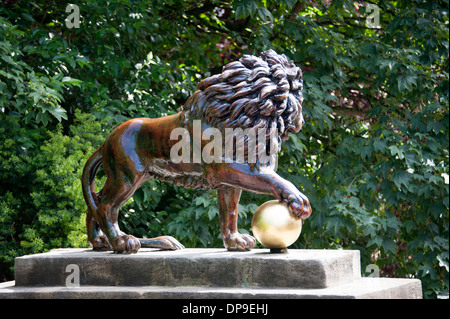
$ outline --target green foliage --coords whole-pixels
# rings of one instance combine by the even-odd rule
[[[81,190],[80,175],[85,161],[95,149],[93,145],[98,145],[102,139],[101,124],[92,116],[78,112],[68,136],[62,133],[62,126],[58,125],[53,132],[44,129],[32,130],[21,125],[19,118],[0,113],[0,139],[5,142],[0,145],[0,178],[2,182],[0,188],[0,268],[3,279],[9,274],[15,257],[26,254],[43,252],[56,247],[87,247],[85,224],[85,205]]]
[[[70,1],[80,7],[80,28],[68,28],[65,23],[67,1],[8,2],[0,10],[0,220],[2,279],[11,277],[5,272],[16,256],[57,247],[84,245],[83,214],[84,208],[77,178],[85,160],[111,128],[129,118],[142,116],[155,117],[173,113],[195,90],[199,79],[220,71],[222,65],[246,53],[254,54],[272,48],[294,60],[304,71],[304,111],[306,123],[302,131],[283,144],[278,171],[301,189],[311,199],[313,214],[305,223],[303,233],[294,248],[359,249],[362,256],[362,269],[373,262],[380,267],[382,276],[420,278],[427,298],[448,295],[449,228],[449,119],[448,72],[449,36],[448,1],[373,1],[379,8],[379,27],[372,28],[366,24],[369,8],[353,1],[240,0],[232,1],[212,0],[100,1]],[[188,247],[221,246],[215,192],[203,192],[180,188],[157,181],[149,181],[122,209],[121,228],[140,236],[174,235]],[[241,229],[249,231],[252,213],[258,205],[272,197],[243,193],[241,200]],[[86,113],[94,115],[102,124],[96,123]]]
[[[13,115],[26,114],[24,119],[26,123],[33,122],[40,124],[47,125],[52,116],[60,120],[67,119],[66,110],[59,105],[63,99],[61,92],[64,86],[64,81],[63,74],[59,73],[53,76],[34,71],[28,64],[21,60],[22,52],[26,48],[20,48],[20,40],[25,36],[25,32],[18,30],[8,21],[0,17],[0,50],[1,55],[0,64],[0,88],[2,93],[0,97],[0,108],[11,111],[8,114]]]

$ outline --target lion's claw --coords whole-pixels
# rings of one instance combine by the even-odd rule
[[[309,201],[306,196],[299,192],[291,193],[288,194],[284,189],[281,193],[282,197],[281,201],[287,204],[292,214],[296,215],[295,216],[304,220],[310,216],[312,212],[311,207]]]

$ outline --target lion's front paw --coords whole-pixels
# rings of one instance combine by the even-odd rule
[[[131,235],[121,235],[116,239],[114,244],[113,245],[113,249],[115,253],[124,253],[128,254],[131,253],[135,253],[140,249],[141,245],[139,240],[135,237]]]
[[[256,244],[256,240],[253,236],[246,234],[241,234],[236,232],[228,236],[223,239],[225,247],[230,251],[248,251],[252,249]]]
[[[290,211],[296,216],[304,220],[308,218],[311,214],[312,212],[310,204],[308,198],[300,192],[298,191],[286,194],[288,193],[283,193],[282,196],[282,201],[286,203],[289,207]]]

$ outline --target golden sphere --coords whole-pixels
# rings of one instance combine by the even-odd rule
[[[274,200],[263,203],[255,212],[252,221],[252,228],[253,234],[261,244],[269,248],[286,248],[295,242],[298,238],[302,229],[302,220],[294,216],[290,211],[287,205],[277,200]]]

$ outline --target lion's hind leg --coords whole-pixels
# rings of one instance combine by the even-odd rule
[[[95,219],[89,211],[88,211],[87,215],[86,220],[88,239],[89,242],[92,246],[94,250],[110,250],[112,249],[109,243],[107,238],[103,233],[100,228],[99,225]]]
[[[115,174],[108,174],[108,178],[102,191],[102,194],[98,208],[94,213],[91,229],[92,236],[98,236],[93,239],[95,244],[100,244],[104,239],[105,234],[109,244],[114,252],[119,253],[136,253],[141,246],[139,240],[135,237],[124,233],[119,229],[118,222],[118,218],[120,207],[133,195],[136,190],[143,182],[143,174],[135,175],[132,179],[118,171],[115,171]],[[95,230],[95,222],[98,223],[99,230]]]
[[[94,250],[110,250],[112,249],[108,242],[107,237],[103,233],[93,215],[93,210],[95,210],[95,207],[88,207],[86,214],[86,222],[88,241],[92,246]],[[97,195],[97,199],[101,198],[101,190]],[[98,202],[95,203],[98,205]]]
[[[127,235],[119,229],[118,222],[118,218],[120,207],[128,200],[147,178],[144,178],[144,174],[137,174],[132,180],[127,176],[116,171],[115,174],[110,174],[103,188],[99,206],[95,214],[91,220],[90,230],[88,231],[93,239],[90,241],[94,248],[101,249],[106,249],[110,246],[117,253],[136,253],[141,247],[150,248],[156,248],[164,250],[175,250],[182,249],[185,247],[171,236],[162,236],[154,238],[137,238],[131,235]],[[97,222],[99,227],[96,228]]]

